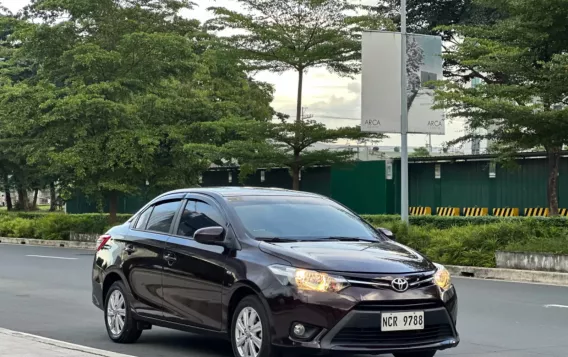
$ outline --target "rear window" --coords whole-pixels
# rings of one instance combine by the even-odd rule
[[[162,203],[154,206],[154,208],[149,218],[146,230],[156,232],[169,233],[172,222],[175,214],[180,207],[181,201],[172,201],[170,202]]]
[[[140,230],[145,230],[146,228],[147,223],[152,212],[153,207],[150,207],[144,211],[140,216],[136,224],[135,229]]]

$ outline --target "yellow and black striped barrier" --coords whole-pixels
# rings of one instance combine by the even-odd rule
[[[432,210],[431,207],[410,207],[410,214],[414,216],[423,215],[430,215],[432,214]]]
[[[536,217],[548,217],[549,215],[549,209],[547,208],[525,208],[524,213],[525,216]]]
[[[492,212],[494,217],[495,216],[504,217],[508,217],[519,216],[519,209],[517,208],[494,208]]]
[[[472,208],[463,208],[463,215],[466,216],[487,216],[488,214],[488,208],[483,208],[476,207]]]
[[[459,216],[460,214],[460,210],[459,208],[449,207],[438,207],[436,211],[438,216]]]
[[[565,209],[559,209],[559,215],[562,216],[566,216],[564,217],[568,216],[568,209],[564,208]]]

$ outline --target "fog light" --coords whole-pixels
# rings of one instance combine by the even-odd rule
[[[306,331],[306,329],[304,325],[300,324],[296,324],[295,326],[294,324],[293,333],[298,337],[303,337]]]

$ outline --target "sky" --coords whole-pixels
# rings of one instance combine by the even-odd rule
[[[353,78],[343,78],[329,73],[324,69],[314,69],[309,71],[304,78],[303,99],[303,106],[307,107],[308,113],[314,115],[313,119],[322,122],[331,128],[345,126],[359,125],[361,113],[361,84],[360,75]],[[297,85],[297,74],[287,72],[280,74],[264,72],[255,75],[256,79],[273,84],[275,88],[275,96],[273,107],[278,111],[295,116]],[[196,8],[183,14],[185,16],[205,21],[213,16],[206,8],[212,6],[221,6],[233,9],[238,9],[237,0],[199,0]],[[446,122],[446,135],[432,135],[432,145],[435,147],[460,136],[463,124],[459,122]],[[15,12],[28,4],[30,0],[0,0],[0,4]],[[409,146],[425,146],[428,139],[426,135],[409,134]],[[388,134],[389,138],[382,141],[379,145],[400,146],[400,136],[395,134]]]

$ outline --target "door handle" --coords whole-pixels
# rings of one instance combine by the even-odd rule
[[[129,254],[131,254],[135,252],[136,248],[131,244],[127,244],[124,248],[124,251]]]
[[[177,261],[175,254],[171,253],[167,253],[164,255],[164,259],[169,263],[167,264],[171,265]]]

